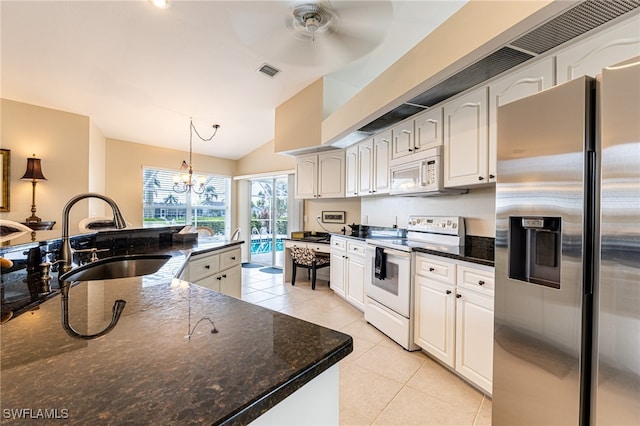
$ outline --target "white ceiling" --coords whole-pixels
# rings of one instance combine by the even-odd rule
[[[190,116],[202,137],[211,136],[211,124],[220,124],[220,129],[212,142],[203,142],[194,137],[194,152],[232,159],[240,158],[273,138],[275,108],[323,75],[340,91],[333,99],[361,89],[462,6],[467,0],[379,1],[332,1],[330,6],[338,10],[340,23],[338,35],[318,34],[315,41],[300,40],[284,25],[294,1],[199,1],[173,0],[170,9],[154,9],[147,0],[107,1],[57,1],[1,0],[1,97],[89,116],[105,137],[188,151]],[[282,70],[274,79],[256,71],[264,62]]]

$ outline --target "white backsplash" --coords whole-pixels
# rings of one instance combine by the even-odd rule
[[[466,234],[471,235],[490,237],[495,237],[495,186],[478,189],[473,189],[469,193],[460,195],[451,195],[432,197],[405,197],[393,196],[361,198],[361,223],[376,226],[393,226],[395,220],[399,228],[406,228],[409,215],[461,216],[465,218]]]

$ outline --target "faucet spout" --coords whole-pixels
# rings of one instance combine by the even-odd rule
[[[73,265],[72,256],[72,251],[69,233],[70,212],[72,208],[78,201],[89,198],[96,198],[101,199],[111,206],[113,212],[114,224],[117,229],[122,229],[127,226],[126,222],[119,208],[113,199],[98,193],[82,193],[71,198],[66,204],[63,209],[62,218],[62,244],[60,253],[61,267],[61,273],[65,273],[72,269]]]
[[[83,334],[76,331],[69,323],[69,296],[70,282],[61,282],[62,322],[63,328],[68,335],[74,338],[85,340],[91,340],[102,336],[110,332],[117,324],[126,305],[126,301],[119,299],[115,301],[112,310],[112,317],[110,322],[104,330],[94,334]]]

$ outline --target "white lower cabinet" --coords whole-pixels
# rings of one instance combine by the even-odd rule
[[[366,243],[362,242],[340,237],[331,237],[331,289],[338,295],[342,297],[358,309],[364,312],[365,247],[366,249]]]
[[[493,268],[422,254],[416,254],[415,299],[415,343],[428,353],[489,394],[492,393],[493,342],[493,291],[494,275]]]
[[[225,249],[208,253],[196,254],[190,259],[182,279],[233,297],[241,298],[241,250],[238,246],[229,249]]]

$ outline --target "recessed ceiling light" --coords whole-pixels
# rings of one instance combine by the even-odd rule
[[[170,5],[170,0],[148,0],[151,4],[157,8],[162,9],[167,9]]]

